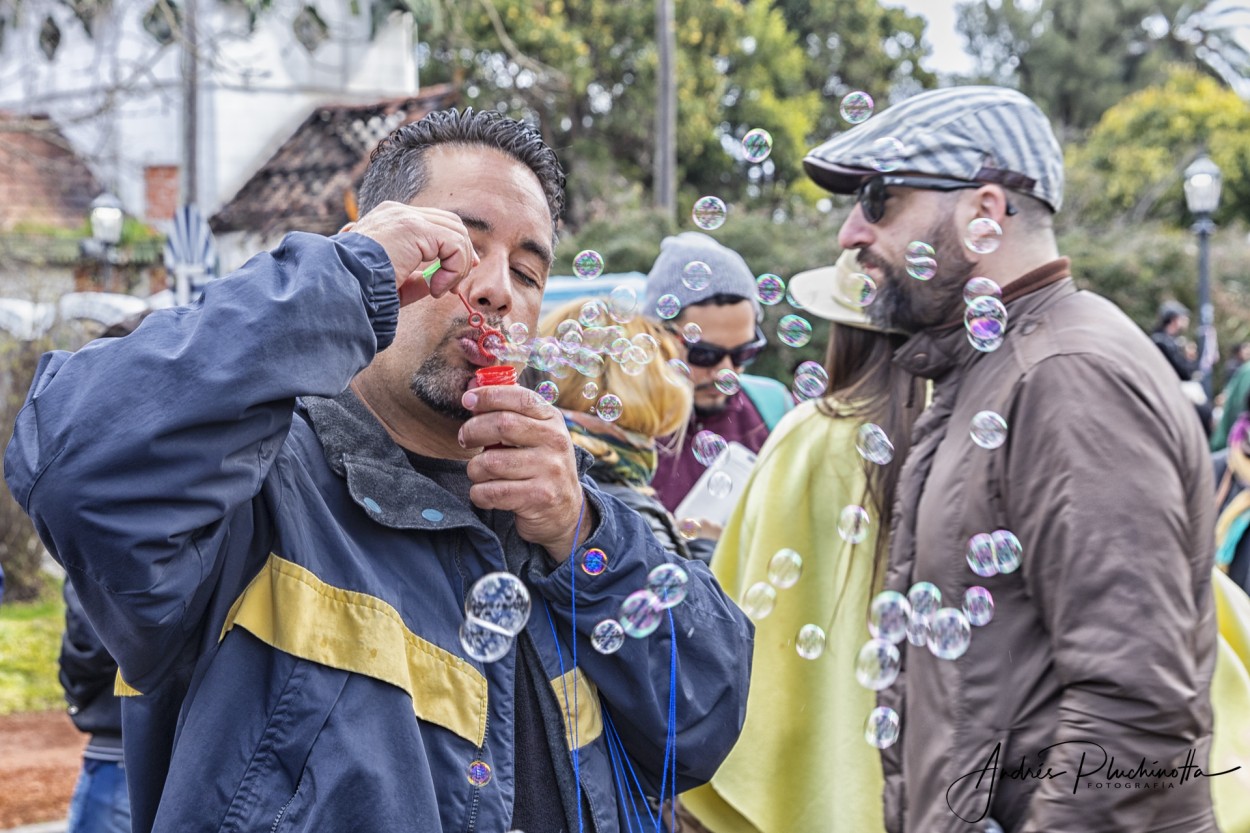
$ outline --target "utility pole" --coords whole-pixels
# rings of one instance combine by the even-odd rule
[[[183,173],[182,179],[183,191],[181,203],[195,206],[198,202],[198,112],[199,74],[197,0],[186,0],[184,8],[182,69],[183,91]]]
[[[673,0],[656,0],[656,36],[658,55],[657,102],[653,175],[654,206],[672,222],[676,221],[676,101],[675,55],[676,45]]]

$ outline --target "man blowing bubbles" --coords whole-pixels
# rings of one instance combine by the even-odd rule
[[[134,334],[45,357],[6,454],[5,478],[72,582],[125,680],[124,736],[135,831],[259,830],[620,830],[633,807],[615,788],[609,736],[626,752],[644,791],[657,796],[664,776],[673,635],[668,625],[607,655],[593,651],[587,635],[669,558],[636,514],[591,487],[557,411],[520,386],[476,387],[473,371],[493,361],[478,345],[464,303],[493,327],[536,322],[563,200],[563,171],[535,130],[494,113],[443,111],[395,131],[375,152],[361,187],[362,219],[332,238],[296,233],[207,290],[194,306],[153,313]],[[745,708],[752,644],[750,623],[723,594],[702,564],[688,563],[688,594],[677,611],[676,790],[708,779],[739,735]],[[534,615],[498,662],[479,662],[460,642],[466,592],[483,575],[503,570],[522,578],[534,602]],[[609,567],[594,575],[577,567],[590,548],[603,550]],[[427,285],[420,270],[437,258],[442,264]]]

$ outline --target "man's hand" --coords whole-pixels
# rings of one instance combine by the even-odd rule
[[[459,443],[466,448],[486,448],[469,462],[467,472],[472,483],[470,499],[479,508],[504,510],[514,512],[520,538],[544,547],[556,562],[564,562],[570,555],[584,495],[578,478],[572,442],[559,411],[532,391],[515,385],[475,388],[465,393],[461,404],[475,415],[460,428]],[[589,505],[576,543],[582,543],[591,533],[595,519]]]
[[[440,297],[453,289],[480,261],[472,245],[468,231],[458,215],[442,209],[412,206],[393,201],[384,201],[355,223],[344,227],[343,231],[351,231],[370,237],[384,248],[393,264],[401,307],[428,296]],[[422,266],[437,259],[441,261],[441,265],[428,282],[421,275]]]

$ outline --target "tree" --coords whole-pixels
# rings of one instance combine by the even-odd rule
[[[977,65],[976,80],[1015,86],[1036,100],[1061,129],[1061,135],[1090,128],[1107,108],[1131,93],[1163,80],[1171,63],[1187,63],[1231,85],[1244,79],[1250,71],[1250,54],[1236,42],[1230,8],[1220,10],[1218,0],[1106,0],[1091,4],[1085,0],[975,0],[960,6],[958,27]]]
[[[1173,67],[1163,84],[1146,88],[1107,109],[1084,143],[1069,150],[1068,160],[1070,200],[1064,214],[1082,223],[1134,225],[1156,218],[1184,228],[1191,220],[1183,197],[1183,171],[1198,154],[1205,151],[1222,170],[1223,186],[1217,221],[1226,223],[1236,217],[1250,218],[1250,107],[1230,90],[1208,76],[1186,67]]]

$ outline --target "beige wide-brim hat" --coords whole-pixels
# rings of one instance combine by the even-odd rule
[[[891,332],[871,320],[863,308],[854,306],[842,300],[837,288],[845,277],[858,271],[857,251],[849,249],[843,252],[834,265],[807,270],[791,276],[789,287],[793,298],[808,312],[825,320],[844,325],[880,332]]]

